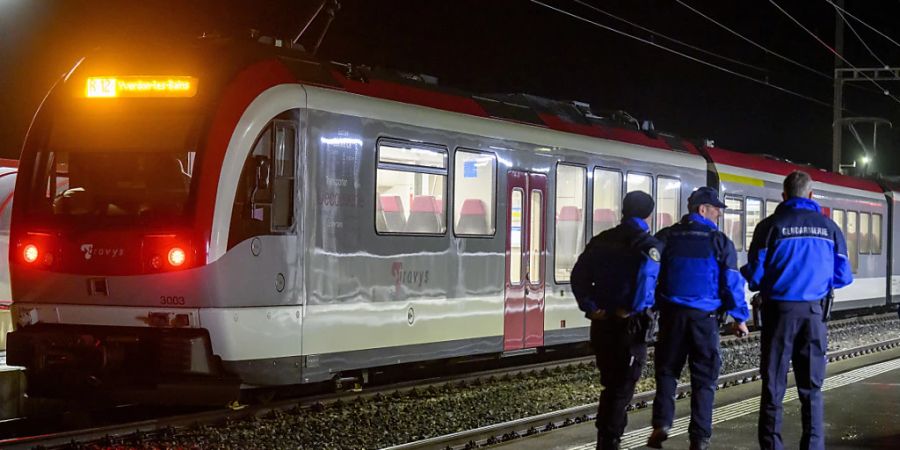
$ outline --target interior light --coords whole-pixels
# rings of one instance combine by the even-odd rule
[[[85,96],[89,98],[142,97],[192,97],[196,95],[198,81],[196,77],[186,76],[104,76],[102,77],[87,77],[85,89]]]
[[[29,244],[24,247],[23,255],[25,262],[29,263],[33,263],[38,259],[39,253],[37,246],[33,244]]]
[[[174,267],[178,267],[184,264],[186,259],[186,255],[183,249],[176,247],[170,249],[168,253],[168,263]]]

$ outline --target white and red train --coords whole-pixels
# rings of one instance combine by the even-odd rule
[[[816,198],[848,234],[857,282],[838,293],[837,309],[890,305],[900,295],[893,240],[894,196],[876,183],[695,144],[682,139],[643,131],[594,115],[586,105],[553,101],[525,95],[475,96],[443,88],[420,78],[322,62],[298,50],[240,41],[203,40],[187,48],[105,51],[85,59],[56,84],[37,112],[24,146],[13,211],[10,256],[15,330],[9,337],[8,363],[26,367],[32,395],[119,394],[149,400],[170,389],[182,400],[218,397],[237,388],[313,383],[398,364],[530,351],[586,341],[589,325],[576,306],[568,281],[570,269],[587,239],[618,221],[622,193],[640,189],[651,193],[659,204],[651,226],[656,230],[679,219],[691,190],[710,183],[723,191],[730,208],[724,216],[723,229],[742,244],[780,198],[781,176],[799,167],[816,179]]]

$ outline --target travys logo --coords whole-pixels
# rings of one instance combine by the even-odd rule
[[[115,258],[124,256],[124,248],[95,248],[94,244],[86,243],[81,245],[80,249],[84,256],[84,260],[90,260],[95,256],[102,257]]]
[[[401,285],[409,285],[418,287],[422,287],[423,284],[427,284],[429,279],[429,270],[404,270],[402,262],[394,262],[391,267],[391,273],[398,291]]]

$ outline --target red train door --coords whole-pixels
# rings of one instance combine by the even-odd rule
[[[515,171],[509,171],[508,176],[508,194],[505,301],[504,306],[504,351],[543,346],[544,316],[544,275],[546,251],[545,246],[545,220],[547,179],[545,175]]]

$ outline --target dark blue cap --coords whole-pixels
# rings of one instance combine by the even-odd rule
[[[720,208],[725,208],[726,204],[719,200],[717,190],[710,187],[703,186],[697,189],[691,194],[688,200],[688,206],[691,207],[707,204]]]
[[[654,207],[654,201],[650,195],[641,191],[633,191],[626,194],[623,200],[623,208],[622,212],[624,217],[635,217],[643,219],[648,217],[652,214]]]

